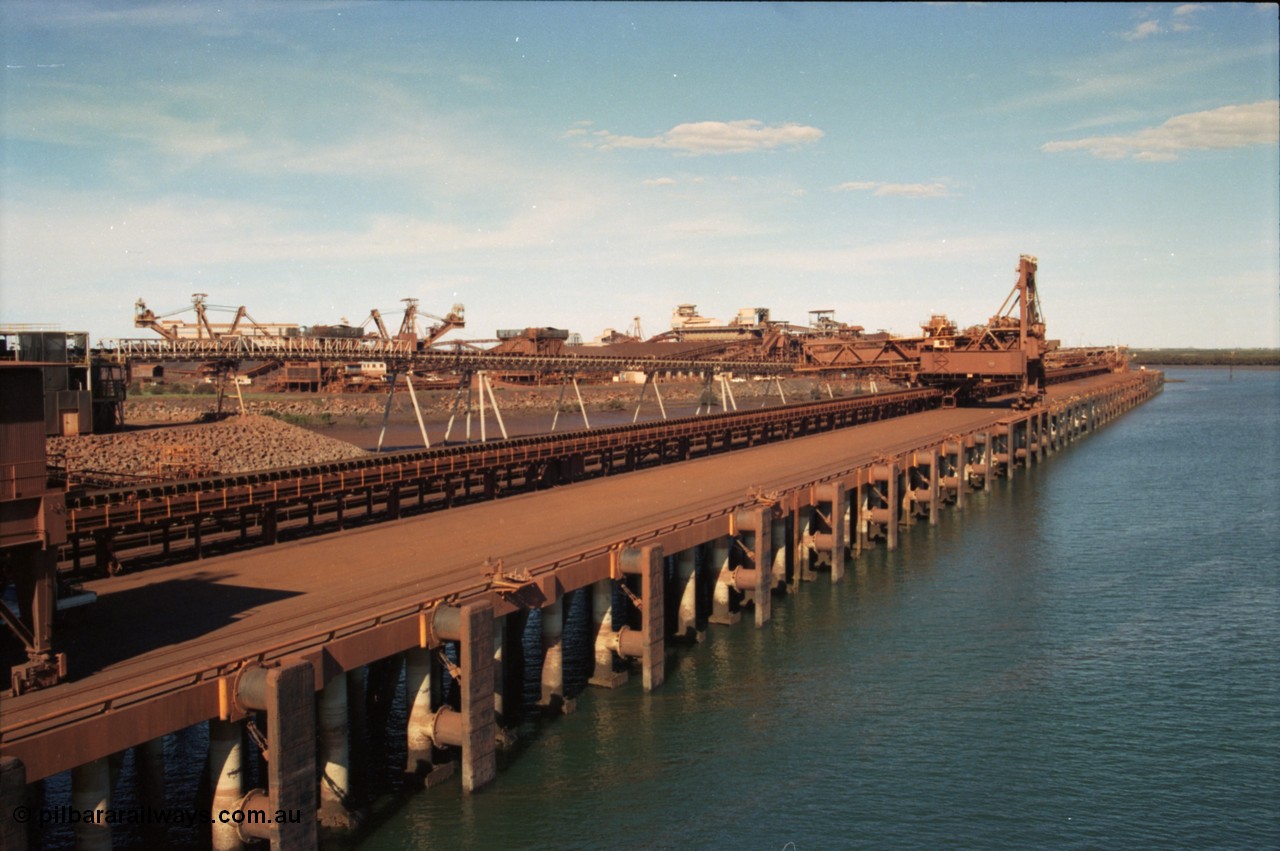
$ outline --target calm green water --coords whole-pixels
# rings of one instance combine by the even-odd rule
[[[916,526],[895,553],[873,550],[835,587],[825,576],[777,604],[769,627],[712,627],[705,644],[671,651],[665,686],[647,696],[636,679],[617,691],[584,690],[572,716],[524,723],[516,752],[501,758],[497,782],[477,795],[463,795],[454,782],[427,792],[409,792],[400,782],[394,740],[376,759],[371,785],[379,791],[361,832],[331,846],[367,849],[626,848],[1241,848],[1280,848],[1280,371],[1172,370],[1163,394],[1013,481],[972,496],[963,512],[945,511],[938,527]],[[167,737],[170,804],[193,794],[205,744],[201,727]],[[136,801],[128,755],[117,792],[118,806]],[[66,802],[66,777],[48,783],[48,804]],[[171,829],[166,843],[198,847],[196,833]],[[146,837],[118,830],[117,843],[146,848]],[[69,830],[45,835],[49,847],[69,847]],[[570,611],[569,641],[585,625]],[[403,706],[395,707],[389,726],[403,724]]]
[[[1280,847],[1280,381],[1276,371],[1174,370],[1163,394],[1026,474],[945,514],[938,528],[916,527],[896,553],[872,552],[836,587],[824,577],[777,605],[769,627],[713,628],[705,644],[675,651],[662,689],[647,696],[634,681],[619,691],[585,691],[574,715],[527,727],[517,756],[505,762],[494,785],[471,797],[451,786],[377,802],[359,848],[497,848],[1184,847]]]

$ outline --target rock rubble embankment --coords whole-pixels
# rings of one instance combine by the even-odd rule
[[[271,417],[250,415],[233,417],[222,421],[175,427],[150,428],[109,434],[49,438],[47,448],[51,459],[73,474],[92,474],[93,479],[113,478],[122,482],[218,473],[225,474],[358,458],[369,454],[362,449]]]

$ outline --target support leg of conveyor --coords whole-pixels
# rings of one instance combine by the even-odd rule
[[[211,846],[214,851],[237,851],[243,847],[238,826],[232,822],[224,823],[218,816],[223,812],[235,812],[243,795],[244,760],[243,725],[237,721],[226,721],[215,718],[208,721],[208,761],[209,783],[213,793],[212,805]]]

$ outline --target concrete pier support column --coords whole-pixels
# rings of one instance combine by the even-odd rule
[[[899,487],[900,470],[896,461],[891,461],[883,466],[885,487],[885,496],[887,504],[887,515],[885,519],[886,531],[886,546],[888,550],[896,550],[898,542],[901,506]]]
[[[773,565],[772,561],[772,511],[767,505],[745,509],[737,512],[735,525],[746,542],[745,547],[748,557],[748,564],[733,571],[733,582],[737,590],[744,593],[753,605],[755,625],[760,628],[771,619]],[[842,562],[843,552],[841,548],[840,553]]]
[[[938,487],[938,454],[936,449],[915,451],[906,463],[904,473],[904,522],[911,526],[920,516],[928,515],[930,526],[936,523]]]
[[[638,632],[625,629],[618,634],[618,653],[624,657],[640,659],[642,666],[642,683],[645,691],[652,691],[663,684],[665,677],[665,598],[665,561],[661,547],[642,547],[623,550],[619,555],[619,566],[623,575],[638,575],[640,588],[641,624]]]
[[[957,468],[957,475],[963,490],[967,492],[969,489],[976,488],[975,480],[978,445],[978,435],[968,435],[959,442],[961,448]]]
[[[26,777],[25,768],[21,761],[13,757],[5,756],[0,758],[0,848],[24,851],[29,847],[28,832],[28,821],[15,818],[12,816],[19,808],[28,806],[26,791]]]
[[[1005,478],[1009,478],[1016,462],[1015,441],[1015,431],[1013,425],[1009,423],[1005,423],[998,426],[998,432],[994,435],[995,443],[995,450],[992,456],[992,465],[994,471]]]
[[[594,668],[589,680],[589,684],[609,688],[617,687],[627,682],[628,676],[626,670],[615,670],[615,654],[616,640],[614,636],[613,610],[613,595],[614,583],[612,579],[604,579],[596,582],[591,586],[591,604],[595,638],[594,643]]]
[[[496,723],[494,711],[493,635],[494,631],[494,608],[491,600],[485,599],[460,606],[440,605],[431,614],[429,645],[435,647],[447,642],[457,642],[457,669],[452,669],[459,696],[459,709],[443,706],[432,714],[425,731],[435,748],[458,748],[461,752],[462,789],[467,792],[475,791],[492,781],[496,774]]]
[[[314,848],[317,843],[317,788],[315,671],[309,660],[285,660],[279,667],[245,669],[235,683],[235,703],[238,710],[267,710],[267,744],[270,754],[266,772],[269,796],[252,792],[243,799],[242,808],[286,813],[284,821],[273,821],[265,831],[260,823],[247,826],[242,835],[269,839],[273,851]]]
[[[507,618],[494,616],[493,621],[492,639],[493,643],[492,667],[493,673],[493,699],[495,719],[503,717],[505,708],[506,640],[506,630]]]
[[[788,549],[790,542],[788,532],[788,518],[784,516],[772,516],[770,541],[771,555],[771,571],[770,590],[786,586]]]
[[[72,787],[71,808],[81,814],[82,819],[75,824],[74,832],[76,849],[87,851],[108,851],[112,848],[111,829],[105,818],[110,807],[111,785],[109,759],[104,757],[72,769]],[[89,811],[98,814],[91,820],[83,818]]]
[[[214,851],[238,851],[243,845],[238,826],[233,823],[223,823],[219,817],[222,812],[235,812],[244,794],[244,729],[242,723],[212,719],[208,723],[208,739],[209,757],[208,761],[209,785],[213,792],[212,805],[211,846]]]
[[[720,537],[713,542],[709,548],[710,561],[708,567],[709,578],[714,582],[712,597],[712,609],[708,622],[723,625],[734,625],[740,620],[741,612],[732,610],[732,593],[734,587],[731,566],[731,553],[732,539],[728,537]]]
[[[461,609],[459,666],[461,670],[462,762],[462,784],[464,791],[472,792],[493,781],[496,775],[496,724],[494,708],[493,642],[494,614],[492,601],[487,601],[467,604]]]
[[[792,586],[798,589],[802,582],[813,581],[816,577],[813,567],[812,547],[813,517],[814,506],[800,504],[795,511],[793,525],[793,563]]]
[[[821,559],[829,562],[832,583],[842,581],[845,571],[845,510],[844,505],[847,497],[842,486],[836,482],[820,485],[816,490],[815,496],[817,503],[816,512],[823,529],[812,533],[813,547]]]
[[[912,472],[912,459],[908,456],[897,459],[894,480],[896,489],[895,493],[897,497],[893,502],[898,512],[898,526],[909,527],[915,523]]]
[[[569,711],[565,696],[563,660],[563,626],[564,598],[560,597],[541,609],[541,633],[543,656],[540,705],[555,710]]]
[[[927,493],[929,517],[929,522],[931,526],[937,525],[940,501],[940,447],[934,447],[921,453],[925,458],[928,465],[928,480]]]
[[[987,449],[985,434],[978,433],[968,436],[965,440],[965,453],[961,470],[962,479],[967,487],[976,490],[986,487],[985,481],[983,457]]]
[[[846,488],[843,492],[843,507],[841,527],[841,533],[844,544],[844,551],[847,561],[851,560],[856,557],[856,536],[859,488],[856,479],[852,488]]]
[[[272,824],[269,837],[273,851],[314,848],[317,843],[317,783],[315,720],[316,716],[315,673],[310,661],[292,661],[269,671],[266,680],[266,708],[268,712],[268,743],[270,758],[268,767],[269,801],[273,811],[302,814],[300,820]]]
[[[676,557],[677,585],[680,591],[677,613],[675,635],[681,639],[701,641],[704,634],[698,629],[697,592],[696,548],[690,548],[680,552]]]
[[[957,509],[963,509],[964,501],[964,494],[967,484],[965,472],[966,462],[966,448],[963,440],[951,440],[943,444],[940,465],[941,478],[940,485],[946,492],[947,501],[953,502]]]
[[[351,787],[350,780],[350,748],[348,734],[348,703],[347,680],[345,674],[341,674],[328,681],[320,696],[318,715],[319,740],[322,763],[319,791],[319,815],[321,824],[326,827],[343,828],[350,827],[352,823],[350,808]]]
[[[408,716],[406,734],[406,772],[422,779],[424,785],[430,787],[451,775],[454,769],[453,765],[435,766],[431,730],[435,714],[442,704],[440,664],[434,652],[425,648],[411,648],[405,652],[405,703]]]
[[[875,529],[873,517],[873,513],[879,504],[874,476],[868,468],[864,478],[863,471],[859,471],[859,479],[861,483],[857,495],[859,520],[856,532],[858,554],[874,547]]]
[[[1038,413],[1032,413],[1023,421],[1025,454],[1024,466],[1029,469],[1037,463],[1039,455],[1038,442]]]
[[[866,544],[870,546],[872,537],[884,533],[887,549],[896,549],[901,507],[899,495],[900,473],[896,459],[873,464],[868,473],[867,483],[863,490],[862,498],[865,504],[863,511],[864,526],[861,532]]]
[[[1022,443],[1024,433],[1020,422],[1014,422],[1005,426],[1007,433],[1007,452],[1008,456],[1006,478],[1012,479],[1019,467],[1026,462],[1025,449]]]

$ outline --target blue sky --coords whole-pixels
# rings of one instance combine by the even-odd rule
[[[308,324],[363,319],[372,307],[394,313],[405,296],[442,316],[455,301],[467,305],[467,338],[490,337],[497,328],[553,325],[591,337],[640,316],[647,335],[668,328],[674,304],[693,301],[704,314],[727,320],[741,307],[770,306],[774,318],[805,322],[810,309],[834,309],[842,321],[909,334],[933,311],[971,325],[994,313],[1012,286],[1019,253],[1035,254],[1049,334],[1069,345],[1280,346],[1277,7],[1273,4],[1119,4],[343,3],[2,3],[1,7],[0,322],[51,322],[104,337],[151,335],[132,328],[132,302],[142,296],[158,313],[183,308],[198,291],[216,305],[246,305],[254,319]]]

